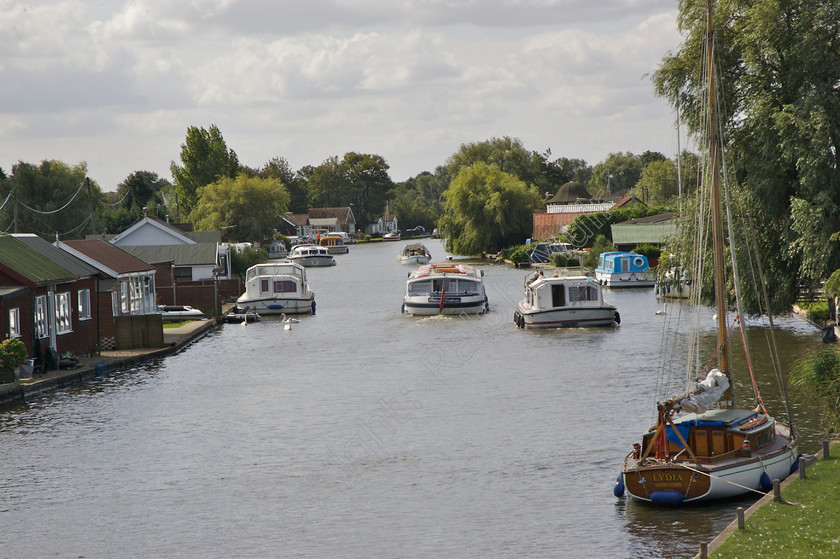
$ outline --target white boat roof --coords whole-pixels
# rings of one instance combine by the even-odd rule
[[[462,276],[466,278],[481,280],[481,273],[475,269],[473,265],[465,264],[443,263],[445,264],[427,264],[419,267],[411,273],[410,277],[416,279],[430,277]]]

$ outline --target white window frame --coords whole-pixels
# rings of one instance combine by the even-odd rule
[[[21,337],[20,309],[16,307],[9,309],[9,338],[17,338]]]
[[[120,281],[120,309],[123,314],[130,314],[130,305],[129,286],[127,281]]]
[[[48,316],[47,299],[46,295],[40,295],[35,298],[34,323],[35,321],[35,334],[38,339],[43,339],[49,337],[49,329]]]
[[[78,316],[79,320],[89,320],[92,318],[91,313],[91,293],[90,289],[82,289],[77,292],[78,299],[77,303],[78,307]]]
[[[56,331],[56,335],[64,334],[72,332],[72,315],[71,294],[68,290],[68,292],[55,293]]]

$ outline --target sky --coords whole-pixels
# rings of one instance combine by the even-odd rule
[[[507,136],[519,139],[527,150],[599,164],[611,153],[658,151],[670,157],[677,152],[675,114],[665,101],[655,96],[650,78],[664,56],[680,47],[676,0],[131,0],[70,0],[64,1],[0,0],[0,167],[9,175],[15,162],[38,163],[49,158],[73,165],[86,162],[89,176],[104,191],[112,191],[134,171],[152,171],[171,182],[170,163],[178,163],[188,128],[217,126],[242,165],[259,168],[275,157],[285,158],[294,170],[352,152],[382,155],[395,182],[441,166],[461,145]]]

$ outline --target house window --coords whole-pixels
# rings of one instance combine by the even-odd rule
[[[78,314],[79,320],[89,320],[91,317],[91,310],[90,289],[83,289],[78,291]]]
[[[122,281],[120,284],[120,306],[122,313],[127,314],[130,312],[130,306],[129,287],[127,281]]]
[[[175,282],[185,282],[192,281],[192,267],[175,267],[173,271],[173,278]]]
[[[20,322],[20,315],[19,308],[13,308],[9,310],[9,338],[15,338],[21,336]]]
[[[55,294],[56,316],[56,334],[63,334],[72,331],[71,312],[71,307],[70,292],[65,292]]]
[[[36,296],[35,305],[35,314],[34,318],[35,322],[35,331],[36,337],[40,339],[45,338],[49,335],[47,315],[47,299],[45,295]]]

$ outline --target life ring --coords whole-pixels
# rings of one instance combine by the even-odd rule
[[[645,262],[644,258],[641,256],[636,255],[638,256],[633,257],[632,264],[633,262],[634,267],[638,268],[642,268],[644,266]]]

